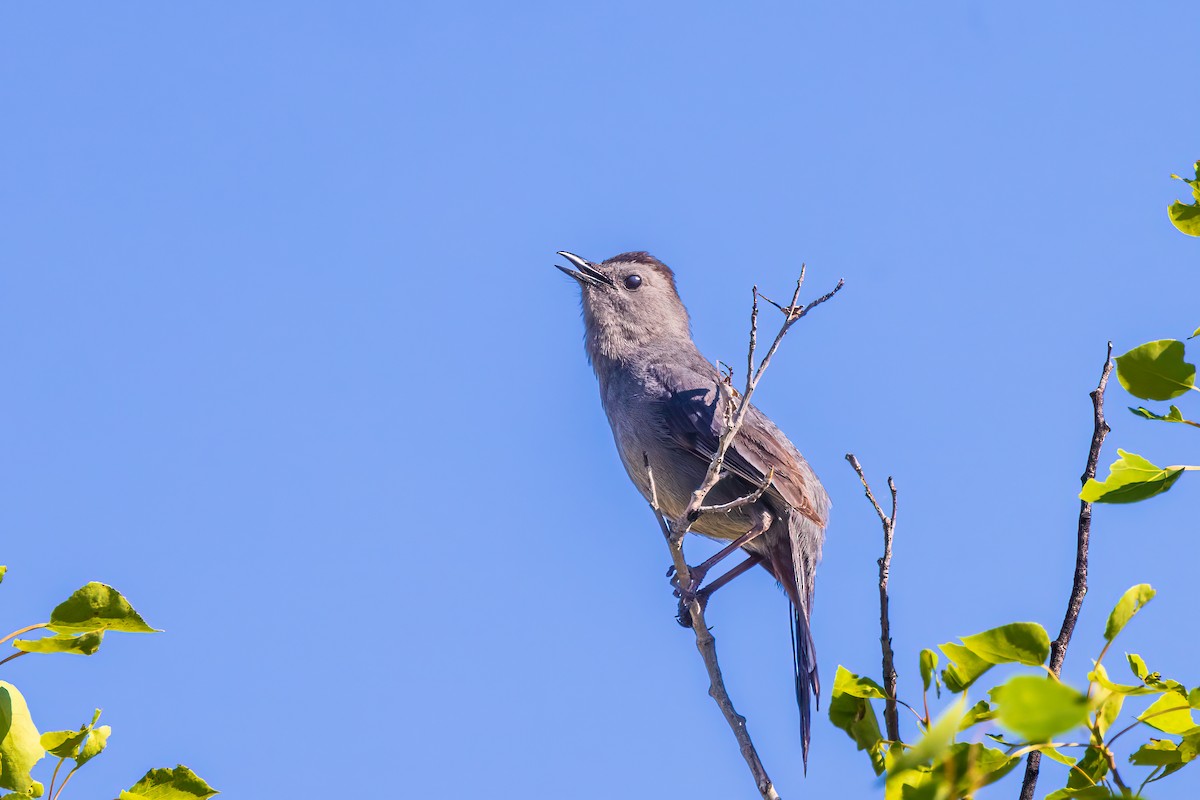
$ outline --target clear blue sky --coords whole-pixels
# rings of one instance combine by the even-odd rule
[[[742,356],[750,285],[782,296],[805,260],[813,293],[846,278],[845,292],[793,332],[759,399],[811,460],[835,501],[814,616],[821,669],[829,681],[838,663],[877,673],[876,523],[842,454],[855,451],[877,483],[895,474],[902,504],[891,586],[902,694],[913,695],[917,649],[1011,620],[1037,620],[1056,633],[1069,584],[1079,483],[1091,424],[1089,400],[1110,337],[1119,349],[1195,328],[1198,244],[1171,229],[1164,211],[1200,150],[1195,3],[1002,4],[584,3],[199,3],[82,5],[6,4],[1,11],[0,342],[4,356],[0,561],[11,565],[0,605],[6,630],[39,619],[82,582],[100,579],[120,588],[164,635],[111,637],[95,658],[21,658],[0,675],[24,688],[43,729],[76,726],[99,704],[115,730],[108,752],[72,781],[71,797],[106,797],[154,766],[186,762],[231,797],[753,797],[728,730],[709,700],[690,634],[673,623],[666,554],[651,516],[620,469],[582,350],[577,291],[552,265],[560,248],[597,258],[646,248],[674,267],[702,350],[736,364]],[[1191,685],[1198,683],[1195,638],[1169,635],[1195,620],[1194,512],[1200,484],[1189,479],[1151,504],[1097,511],[1091,590],[1066,670],[1081,677],[1113,601],[1130,583],[1152,582],[1161,592],[1119,644]],[[864,756],[821,715],[807,779],[802,778],[783,597],[763,572],[740,580],[710,610],[732,692],[784,797],[872,797]],[[1111,443],[1169,464],[1196,460],[1190,433],[1135,420],[1113,390]],[[1184,773],[1161,784],[1155,798],[1195,797],[1200,776]]]

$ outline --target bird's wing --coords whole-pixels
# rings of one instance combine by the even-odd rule
[[[742,427],[725,457],[725,466],[729,471],[753,485],[760,485],[771,468],[775,470],[768,496],[794,509],[823,527],[826,521],[825,501],[814,498],[813,485],[819,487],[809,466],[782,433],[768,418],[752,406]],[[714,386],[710,389],[694,389],[666,392],[661,399],[658,417],[664,426],[664,435],[677,446],[709,464],[716,453],[724,423],[723,407],[726,402]]]

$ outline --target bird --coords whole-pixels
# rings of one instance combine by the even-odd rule
[[[680,519],[716,453],[732,392],[721,390],[722,373],[700,353],[692,338],[689,315],[678,293],[674,271],[647,252],[625,252],[596,264],[568,251],[558,251],[573,267],[555,266],[579,283],[586,354],[598,381],[601,401],[621,460],[634,486],[649,503],[653,497],[647,466],[654,472],[654,499],[668,520]],[[815,592],[815,572],[820,559],[831,502],[818,477],[794,445],[768,417],[751,404],[741,428],[725,456],[725,474],[709,494],[705,504],[725,503],[751,495],[770,481],[757,500],[728,513],[705,513],[694,520],[691,530],[728,544],[719,554],[691,570],[691,586],[677,588],[682,603],[693,596],[705,603],[711,592],[759,564],[777,580],[789,598],[796,700],[799,710],[803,760],[806,771],[811,737],[813,698],[819,707],[820,683],[810,622]],[[748,558],[705,587],[698,588],[708,570],[725,555],[741,549]]]

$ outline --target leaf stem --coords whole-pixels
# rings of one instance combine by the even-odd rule
[[[0,639],[0,644],[3,644],[21,635],[37,629],[48,627],[49,621],[28,626],[15,631]]]
[[[0,666],[19,657],[29,653],[26,651],[19,651],[1,660],[0,661]]]

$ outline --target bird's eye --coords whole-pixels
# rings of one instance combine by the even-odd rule
[[[642,279],[638,274],[633,274],[626,277],[623,282],[625,287],[630,290],[637,290],[642,284]]]

